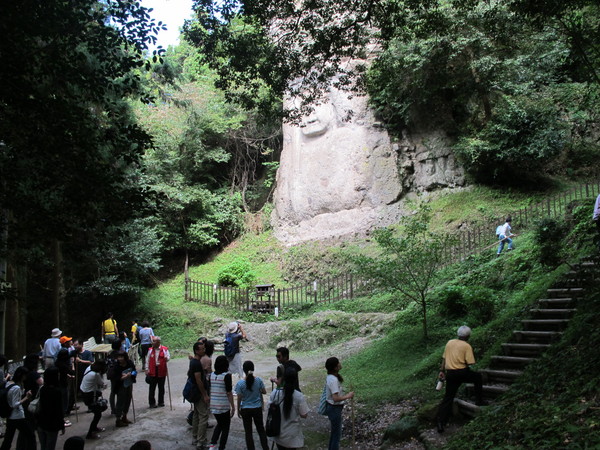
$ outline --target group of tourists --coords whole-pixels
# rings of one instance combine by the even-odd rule
[[[308,417],[309,412],[306,398],[301,391],[298,373],[302,370],[299,364],[289,358],[289,350],[285,347],[278,348],[276,355],[278,363],[275,376],[270,378],[272,389],[267,405],[267,422],[277,420],[276,431],[272,426],[269,433],[265,426],[264,414],[265,408],[264,397],[267,393],[264,381],[254,373],[255,369],[254,362],[247,360],[242,363],[239,342],[247,336],[239,322],[233,322],[228,325],[224,343],[224,354],[217,357],[212,368],[214,342],[202,337],[194,344],[188,372],[188,382],[196,387],[198,395],[193,399],[192,442],[198,450],[211,449],[222,450],[226,448],[232,418],[236,415],[242,419],[247,450],[255,450],[253,429],[256,429],[262,450],[269,449],[267,433],[279,450],[303,448],[304,438],[300,419]],[[345,394],[342,387],[341,362],[333,356],[326,361],[327,376],[324,388],[325,407],[321,412],[327,416],[332,424],[328,450],[339,450],[342,428],[342,410],[346,401],[355,397],[353,392]],[[214,415],[217,424],[211,434],[207,433],[209,413]],[[234,386],[233,375],[238,375],[239,379]]]
[[[5,375],[0,369],[0,389],[5,391],[7,407],[6,428],[1,450],[9,450],[18,430],[17,450],[37,449],[36,432],[41,450],[55,450],[59,433],[64,434],[66,429],[72,425],[69,419],[70,414],[79,409],[75,401],[79,395],[92,417],[85,439],[99,439],[101,433],[106,429],[98,426],[103,412],[110,406],[112,414],[116,416],[116,427],[125,427],[131,423],[128,414],[132,400],[132,390],[138,374],[135,365],[127,353],[133,341],[150,342],[148,346],[142,348],[145,354],[148,368],[146,379],[149,385],[149,407],[164,407],[166,364],[170,357],[168,349],[161,345],[161,338],[156,335],[145,321],[140,328],[134,320],[131,338],[124,332],[119,333],[118,326],[110,312],[102,323],[101,336],[103,342],[111,345],[112,349],[103,360],[96,360],[92,352],[84,349],[82,340],[67,336],[58,328],[54,328],[44,343],[40,353],[27,355],[20,366],[11,374]],[[79,448],[78,440],[69,438],[65,443],[65,448]],[[140,440],[133,448],[143,449],[152,447]],[[104,399],[102,392],[110,385],[109,400]],[[7,360],[0,354],[0,367],[4,368]],[[158,403],[154,397],[158,387]]]

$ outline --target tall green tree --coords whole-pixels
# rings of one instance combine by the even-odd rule
[[[380,252],[377,256],[361,255],[355,259],[356,270],[366,279],[371,280],[382,289],[399,295],[400,305],[404,301],[413,302],[418,306],[422,319],[423,334],[424,340],[428,340],[428,312],[430,305],[430,292],[435,285],[440,270],[444,262],[443,257],[446,246],[451,243],[447,236],[428,230],[432,211],[425,205],[421,205],[414,215],[404,217],[401,221],[399,230],[395,231],[389,228],[377,230],[374,234],[375,241],[378,245]]]
[[[47,268],[65,267],[74,262],[65,260],[62,255],[75,255],[88,249],[96,230],[123,223],[144,205],[138,181],[140,156],[151,140],[137,124],[125,100],[131,97],[148,98],[136,69],[145,65],[147,49],[160,25],[150,18],[148,10],[134,1],[61,0],[45,2],[25,0],[3,4],[0,19],[0,80],[0,206],[7,220],[2,224],[6,232],[1,255],[7,260],[8,276],[17,288],[17,302],[8,304],[8,316],[14,316],[7,332],[7,353],[15,357],[24,351],[27,309],[39,308],[39,303],[51,305],[53,323],[45,322],[46,326],[57,326],[61,317],[61,297],[48,295],[66,285],[62,270],[57,270],[47,290],[28,290],[40,296],[26,301],[28,286],[42,283]]]

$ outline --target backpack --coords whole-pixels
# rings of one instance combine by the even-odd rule
[[[503,225],[499,225],[496,229],[496,236],[499,237],[502,232]]]
[[[189,376],[188,378],[182,392],[182,394],[184,399],[193,404],[200,400],[200,393],[199,389]]]
[[[327,384],[325,384],[325,385],[322,392],[319,403],[318,410],[317,410],[320,415],[327,415]]]
[[[269,437],[275,437],[280,434],[281,426],[281,413],[280,404],[282,403],[283,399],[277,403],[273,402],[269,405],[265,426],[266,435]],[[278,395],[276,393],[276,398]]]
[[[9,405],[8,400],[8,394],[10,390],[13,386],[18,386],[14,384],[11,384],[0,389],[0,417],[5,419],[10,416],[13,408]]]
[[[228,357],[233,357],[235,354],[235,343],[233,338],[234,334],[232,333],[227,333],[225,338],[224,345],[224,355]]]

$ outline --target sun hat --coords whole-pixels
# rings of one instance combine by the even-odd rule
[[[62,331],[58,328],[54,328],[51,333],[51,336],[54,337],[58,337],[62,335]]]
[[[230,322],[228,326],[228,331],[231,333],[235,333],[238,328],[239,325],[238,322],[237,322],[233,321],[235,322]]]

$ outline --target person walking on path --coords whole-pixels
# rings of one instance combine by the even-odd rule
[[[224,351],[229,363],[229,369],[232,374],[237,374],[241,380],[244,375],[242,367],[242,361],[239,344],[240,340],[248,338],[240,323],[235,321],[228,324],[228,331],[225,336],[225,346]]]
[[[102,322],[101,327],[101,340],[106,344],[111,344],[117,340],[118,335],[118,331],[117,322],[115,321],[111,312],[109,312],[106,319]]]
[[[100,438],[99,433],[106,429],[98,427],[102,413],[106,408],[103,409],[97,400],[102,397],[102,391],[106,386],[102,377],[106,373],[107,367],[105,361],[96,361],[89,367],[84,376],[81,384],[81,388],[84,403],[93,414],[93,418],[89,427],[86,439],[96,439]]]
[[[594,207],[592,219],[595,223],[597,232],[597,235],[594,241],[596,244],[598,249],[600,250],[600,195],[598,195],[595,202]]]
[[[471,334],[471,329],[466,326],[461,326],[457,332],[458,338],[451,340],[446,344],[442,359],[440,370],[439,379],[446,381],[446,388],[444,397],[438,408],[437,421],[437,426],[438,432],[442,433],[450,415],[454,398],[459,388],[462,383],[474,383],[476,400],[476,405],[483,405],[482,390],[482,378],[481,374],[471,370],[470,366],[475,364],[475,360],[472,347],[467,342]]]
[[[192,432],[193,440],[192,444],[195,445],[197,450],[206,450],[206,434],[208,422],[209,408],[210,400],[207,387],[207,380],[202,367],[201,359],[205,354],[205,346],[203,342],[196,342],[193,347],[194,357],[190,360],[188,376],[196,386],[201,394],[199,400],[194,403],[194,412],[192,422]]]
[[[52,367],[54,364],[56,356],[62,347],[60,343],[60,338],[63,332],[58,328],[54,328],[51,332],[51,337],[45,341],[42,354],[43,358],[44,366],[46,368]]]
[[[134,364],[125,352],[120,351],[117,355],[117,363],[114,367],[112,378],[115,382],[116,394],[116,427],[125,427],[132,423],[127,417],[132,398],[133,382],[135,384],[137,372]]]
[[[39,400],[40,410],[37,416],[37,429],[41,450],[55,450],[57,440],[59,431],[64,435],[65,430],[62,401],[62,395],[59,386],[59,371],[57,367],[52,367],[45,370],[44,375],[44,385],[40,389]]]
[[[142,366],[142,371],[146,371],[146,363],[147,355],[149,350],[152,345],[152,338],[154,335],[153,329],[149,325],[148,321],[143,321],[140,328],[138,332],[140,341],[141,354]]]
[[[224,450],[226,446],[230,429],[231,419],[235,413],[232,390],[232,376],[228,372],[229,364],[225,356],[221,355],[216,358],[214,366],[214,371],[211,375],[210,380],[210,410],[214,415],[217,422],[211,438],[209,449],[215,449]]]
[[[149,383],[149,391],[148,400],[150,408],[165,407],[164,399],[165,389],[165,383],[168,372],[167,364],[170,359],[170,353],[166,346],[161,345],[161,338],[155,335],[152,339],[152,346],[149,351],[146,365],[147,369],[147,380]],[[155,391],[158,386],[158,406],[155,397]]]
[[[293,449],[298,449],[304,447],[304,437],[300,418],[307,418],[309,410],[305,396],[300,392],[294,389],[294,381],[297,377],[297,374],[293,368],[287,368],[284,373],[283,388],[279,388],[273,391],[270,396],[269,405],[274,403],[280,406],[281,418],[280,431],[279,435],[272,438],[277,445],[278,450]]]
[[[326,386],[326,400],[327,398],[326,414],[330,421],[331,425],[331,431],[328,450],[339,450],[342,431],[342,411],[346,400],[354,398],[354,391],[344,395],[342,386],[343,378],[339,373],[342,368],[339,358],[331,357],[326,360],[325,367],[327,371]]]
[[[245,439],[247,450],[255,450],[252,428],[253,420],[260,440],[262,450],[268,450],[268,442],[264,426],[263,417],[263,399],[262,395],[267,393],[262,378],[254,376],[254,363],[248,360],[243,363],[243,368],[245,375],[245,379],[239,380],[235,387],[235,391],[237,395],[237,407],[238,415],[243,421],[245,435]]]
[[[514,236],[512,232],[511,223],[512,220],[510,216],[508,216],[504,224],[497,227],[496,232],[499,242],[497,253],[497,257],[500,255],[504,248],[505,243],[508,243],[508,251],[511,251],[513,248],[511,236]]]
[[[278,347],[276,353],[276,357],[279,364],[276,373],[276,377],[273,377],[269,380],[273,383],[276,383],[277,387],[282,387],[284,373],[286,368],[290,367],[294,369],[297,374],[302,370],[299,364],[294,361],[289,359],[289,349],[285,347]],[[300,391],[299,381],[297,378],[294,383],[294,389]]]
[[[23,404],[27,404],[32,398],[31,391],[24,392],[23,384],[28,371],[25,367],[18,367],[13,375],[12,380],[7,382],[7,402],[11,409],[11,413],[6,421],[6,433],[0,450],[10,450],[14,436],[15,431],[19,431],[16,450],[36,450],[36,440],[34,431],[30,424],[26,419]]]

